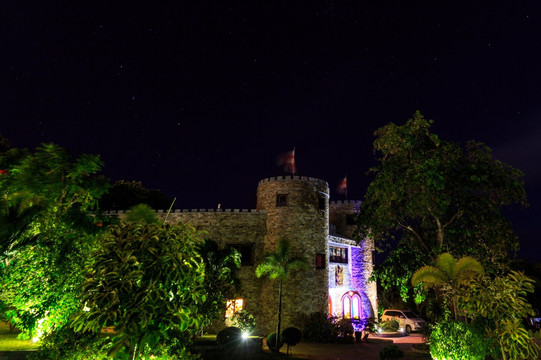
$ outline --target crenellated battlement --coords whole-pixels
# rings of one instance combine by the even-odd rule
[[[267,251],[274,251],[281,238],[289,239],[291,252],[306,259],[310,271],[294,273],[287,281],[292,290],[283,296],[283,305],[288,309],[281,319],[285,328],[291,326],[301,328],[305,325],[298,315],[317,312],[340,316],[362,309],[357,316],[365,318],[377,313],[377,293],[375,284],[369,281],[372,270],[372,242],[366,239],[358,244],[353,239],[355,227],[355,214],[359,213],[361,200],[341,200],[329,201],[330,191],[328,182],[314,177],[289,175],[265,178],[258,182],[256,209],[197,208],[168,210],[155,210],[158,219],[166,224],[188,224],[198,231],[202,238],[214,241],[220,249],[235,248],[241,253],[241,267],[237,270],[241,285],[238,296],[246,307],[257,319],[256,334],[267,335],[275,329],[275,289],[273,283],[259,280],[255,275],[255,267],[265,260]],[[343,297],[348,296],[353,299],[351,294],[356,294],[362,298],[362,303],[358,302],[356,308],[343,309]],[[117,210],[104,213],[122,220],[128,217],[131,210]],[[227,324],[222,321],[218,321],[212,325],[212,332],[218,332]],[[346,262],[335,260],[338,252],[345,256]],[[299,298],[299,294],[307,294],[311,296]]]
[[[171,211],[171,214],[178,213],[266,213],[266,210],[248,209],[176,209]],[[132,210],[110,210],[110,211],[103,212],[108,215],[112,215],[127,214]],[[156,210],[155,213],[160,214],[167,213],[167,210]]]
[[[259,181],[259,184],[263,183],[281,181],[298,180],[312,182],[323,185],[328,187],[328,183],[325,181],[317,178],[311,177],[292,175],[285,175],[287,176],[282,176],[272,177],[266,178]]]
[[[329,203],[331,206],[336,205],[350,204],[355,205],[359,205],[363,202],[359,200],[333,200],[335,201],[330,201]]]

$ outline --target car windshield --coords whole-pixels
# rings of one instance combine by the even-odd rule
[[[419,316],[411,311],[403,311],[404,315],[408,318],[419,318]]]

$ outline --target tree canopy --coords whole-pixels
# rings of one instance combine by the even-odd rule
[[[165,339],[183,338],[187,342],[202,325],[204,317],[199,308],[206,301],[205,276],[205,267],[197,249],[202,243],[202,238],[191,226],[180,224],[174,226],[143,223],[130,223],[117,226],[110,226],[106,235],[101,238],[99,246],[92,254],[92,262],[86,267],[86,279],[82,286],[81,304],[85,305],[74,318],[72,324],[75,331],[100,333],[103,328],[110,326],[114,328],[113,346],[109,350],[109,356],[123,351],[132,360],[136,353],[143,353],[147,347],[151,350],[160,347]],[[183,347],[176,350],[170,349],[172,358],[182,358],[186,349]]]
[[[0,154],[0,164],[3,171],[0,175],[0,256],[1,262],[0,269],[3,285],[0,295],[0,300],[8,310],[4,315],[22,330],[24,335],[36,337],[66,323],[70,315],[79,306],[76,299],[77,287],[82,280],[82,266],[91,247],[93,236],[101,230],[94,223],[94,219],[89,212],[95,209],[98,199],[108,188],[106,179],[99,175],[102,165],[98,156],[85,154],[75,158],[60,146],[53,144],[42,144],[33,153],[23,149],[8,149]]]
[[[455,319],[457,321],[459,315],[456,303],[456,298],[459,291],[459,287],[474,276],[479,274],[484,275],[484,268],[476,259],[467,256],[456,261],[454,257],[449,253],[441,253],[436,260],[435,266],[427,265],[422,267],[416,271],[412,277],[411,281],[414,286],[423,282],[425,289],[432,287],[438,288],[450,299]]]
[[[460,257],[470,255],[483,260],[487,271],[497,271],[507,267],[509,254],[518,249],[518,240],[509,221],[502,214],[502,207],[514,204],[527,205],[522,172],[492,157],[490,148],[480,142],[470,141],[464,146],[441,139],[430,131],[433,121],[425,119],[418,110],[403,126],[389,123],[375,132],[374,150],[380,164],[369,171],[376,176],[367,189],[358,219],[358,238],[373,237],[380,248],[394,239],[402,242],[416,244],[422,252],[426,262],[434,261],[440,252],[450,252]]]
[[[172,200],[159,189],[148,189],[139,181],[130,181],[120,180],[115,182],[109,192],[103,196],[100,202],[100,207],[104,210],[125,210],[142,203],[147,205],[156,210],[169,208],[171,204]]]

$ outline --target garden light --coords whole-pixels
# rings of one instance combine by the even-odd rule
[[[249,335],[249,333],[247,332],[243,332],[242,335],[241,334],[243,340],[244,340],[248,339]]]

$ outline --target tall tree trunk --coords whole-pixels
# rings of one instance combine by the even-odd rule
[[[456,302],[456,298],[454,294],[452,298],[452,303],[453,309],[455,320],[459,321],[458,320],[458,311]]]
[[[282,301],[282,280],[280,277],[279,290],[279,294],[278,313],[277,329],[276,336],[276,350],[278,353],[279,349],[280,335],[281,321]]]

